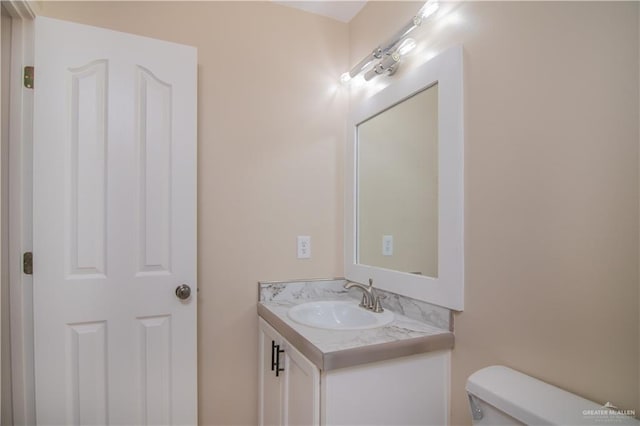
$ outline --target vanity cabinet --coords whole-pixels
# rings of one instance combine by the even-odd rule
[[[259,351],[260,355],[259,376],[259,426],[286,425],[439,425],[448,424],[449,394],[450,351],[442,350],[326,371],[322,371],[295,348],[264,320],[259,318]],[[278,366],[284,370],[278,371]]]

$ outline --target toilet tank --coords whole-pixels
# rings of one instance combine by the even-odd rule
[[[633,417],[634,413],[603,406],[504,366],[491,366],[473,373],[468,379],[466,387],[475,425],[597,425],[607,424],[640,426],[640,422]]]

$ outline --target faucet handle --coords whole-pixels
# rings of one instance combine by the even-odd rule
[[[361,307],[369,309],[369,305],[366,293],[363,293],[362,299],[360,304],[358,305]]]
[[[371,278],[369,278],[369,286],[370,288],[373,287],[373,279]]]
[[[379,296],[376,296],[375,299],[375,305],[373,309],[374,312],[377,313],[382,313],[384,310],[381,305],[380,299]]]

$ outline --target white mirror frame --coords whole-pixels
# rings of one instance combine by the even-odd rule
[[[374,287],[459,311],[464,308],[464,148],[463,103],[463,51],[461,45],[445,51],[391,84],[352,110],[349,120],[346,160],[345,223],[345,277],[349,280],[366,284],[371,277],[374,281]],[[356,263],[357,228],[356,224],[357,206],[357,126],[361,123],[409,97],[431,86],[438,83],[438,176],[438,277],[430,277],[359,264]]]

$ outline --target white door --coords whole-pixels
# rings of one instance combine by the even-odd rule
[[[197,424],[196,367],[196,48],[40,17],[36,21],[34,128],[34,218],[34,293],[36,412],[39,425],[124,424],[130,425]],[[175,291],[181,283],[191,287],[192,297],[180,301]]]

